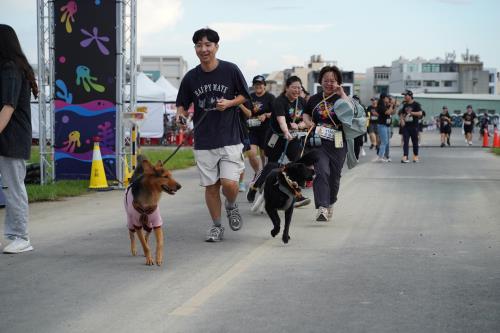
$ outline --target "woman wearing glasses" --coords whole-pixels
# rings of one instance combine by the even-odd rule
[[[325,66],[320,70],[318,82],[321,84],[322,92],[312,95],[306,106],[304,117],[305,122],[308,123],[312,121],[315,125],[315,136],[319,136],[321,144],[316,149],[320,150],[319,161],[314,165],[316,176],[313,182],[313,187],[315,206],[318,210],[316,216],[316,221],[321,222],[327,222],[333,217],[333,206],[337,200],[337,196],[340,184],[341,172],[347,153],[347,147],[341,123],[337,117],[335,110],[335,103],[341,99],[349,100],[342,87],[342,75],[339,69],[335,66]]]

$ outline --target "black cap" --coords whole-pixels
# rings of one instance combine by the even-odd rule
[[[252,84],[261,83],[265,85],[266,83],[265,79],[262,75],[258,75],[254,77],[252,81]]]
[[[447,106],[443,106],[442,109],[448,109],[448,107]]]
[[[373,97],[369,99],[371,100],[369,101],[377,101],[377,97]]]
[[[470,108],[472,109],[472,105],[467,105],[467,109]]]
[[[406,90],[402,93],[403,97],[404,95],[408,95],[413,98],[413,92],[410,90]]]

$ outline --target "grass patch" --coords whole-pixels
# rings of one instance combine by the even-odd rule
[[[186,148],[188,149],[181,149],[166,163],[166,168],[170,170],[174,170],[187,168],[195,165],[194,156],[192,149]],[[163,161],[172,153],[174,149],[168,148],[149,148],[145,149],[141,149],[141,154],[145,155],[153,164],[159,160]]]
[[[26,186],[28,197],[29,202],[50,201],[55,201],[65,197],[79,196],[88,192],[89,181],[85,180],[63,180],[52,183],[45,185],[31,184],[27,184]]]
[[[500,156],[500,148],[492,148],[492,152],[495,154]]]
[[[86,193],[92,193],[88,191],[89,180],[62,180],[46,185],[30,184],[26,185],[29,202],[50,201],[60,200],[65,197],[69,197],[82,195]],[[169,170],[174,170],[187,168],[195,165],[194,156],[192,149],[180,149],[168,162],[166,166]],[[147,156],[150,161],[155,162],[159,160],[163,160],[169,156],[174,149],[170,148],[148,148],[141,148],[141,153]],[[39,163],[39,146],[32,146],[31,158],[27,163]]]

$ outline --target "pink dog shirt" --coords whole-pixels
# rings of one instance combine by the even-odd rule
[[[124,202],[127,216],[127,226],[129,230],[133,231],[137,228],[142,228],[143,226],[140,221],[141,214],[133,207],[133,197],[131,189],[127,189],[125,198]],[[148,221],[146,231],[151,231],[151,229],[161,227],[163,223],[158,206],[154,211],[154,212],[148,215]]]

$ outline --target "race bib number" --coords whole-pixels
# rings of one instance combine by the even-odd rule
[[[261,125],[261,121],[257,118],[251,118],[247,120],[248,126],[251,127],[257,127]]]
[[[343,146],[343,135],[342,131],[335,131],[334,138],[335,148],[342,148]]]
[[[391,125],[391,118],[387,118],[386,121],[386,125]]]
[[[303,131],[295,131],[291,132],[292,137],[295,138],[299,138],[307,136],[307,132]]]
[[[315,133],[320,137],[323,139],[330,140],[328,141],[333,141],[335,137],[335,133],[336,131],[332,128],[324,126],[319,126],[316,126]]]
[[[378,120],[378,117],[376,116],[371,116],[370,119],[371,120],[373,121]]]
[[[464,125],[471,125],[471,121],[464,121]]]
[[[443,125],[446,126],[448,125],[448,121],[443,121]]]
[[[413,121],[413,117],[410,115],[408,116],[406,116],[405,119],[406,122],[412,122]]]

